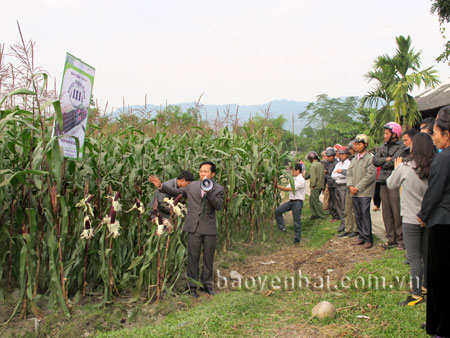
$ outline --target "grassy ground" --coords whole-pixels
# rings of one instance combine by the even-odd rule
[[[130,304],[124,299],[103,309],[87,304],[76,308],[71,319],[65,319],[59,314],[50,315],[41,324],[41,336],[75,337],[95,335],[102,337],[225,337],[232,336],[275,337],[427,337],[419,324],[425,320],[425,303],[414,308],[398,306],[408,293],[409,267],[403,264],[405,251],[393,250],[383,252],[379,251],[372,259],[366,259],[346,270],[347,279],[335,289],[303,288],[272,288],[268,284],[263,288],[238,289],[234,288],[219,291],[214,297],[203,294],[197,300],[185,295],[168,298],[158,305]],[[281,251],[296,253],[303,252],[312,253],[327,250],[330,240],[335,241],[336,224],[329,221],[307,221],[309,210],[304,206],[302,242],[301,247],[293,245],[293,230],[290,224],[286,233],[275,232],[273,239],[250,246],[244,243],[236,243],[232,251],[217,254],[216,268],[229,269],[236,266],[244,267],[251,262]],[[322,321],[311,317],[311,309],[322,300],[326,300],[337,306],[336,318]],[[6,331],[11,336],[35,336],[30,329],[19,331]],[[292,275],[292,271],[277,270],[275,265],[268,277]],[[345,251],[343,255],[356,255],[363,251]],[[309,270],[309,277],[313,278],[313,270]],[[377,277],[379,285],[375,287]]]

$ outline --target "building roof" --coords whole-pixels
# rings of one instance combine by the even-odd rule
[[[450,105],[450,79],[448,79],[444,82],[441,85],[433,89],[429,89],[416,96],[415,99],[421,112],[429,110],[436,109],[449,105]]]

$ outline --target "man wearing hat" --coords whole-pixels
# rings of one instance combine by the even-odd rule
[[[372,227],[370,211],[370,204],[374,193],[376,176],[376,169],[373,163],[373,155],[367,151],[369,140],[366,134],[358,134],[354,141],[353,148],[356,153],[349,166],[347,172],[347,186],[351,195],[357,224],[359,233],[359,237],[354,241],[353,245],[363,245],[365,249],[370,249],[373,245]]]

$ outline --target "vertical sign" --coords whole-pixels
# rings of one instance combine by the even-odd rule
[[[59,125],[55,118],[54,130],[54,134],[59,136],[59,144],[63,151],[65,157],[77,159],[76,137],[79,142],[79,158],[83,157],[84,147],[85,132],[87,124],[88,110],[90,103],[95,72],[95,69],[67,52],[60,97],[61,109],[63,120],[62,129],[61,131]]]

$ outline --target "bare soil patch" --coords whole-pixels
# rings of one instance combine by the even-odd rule
[[[244,277],[253,277],[269,275],[273,275],[279,273],[297,273],[301,271],[302,276],[317,277],[324,277],[329,276],[330,281],[338,281],[350,271],[351,271],[356,264],[378,258],[383,254],[383,249],[378,246],[374,246],[370,249],[364,249],[361,245],[353,246],[353,238],[343,238],[335,237],[327,242],[320,248],[306,248],[302,245],[294,245],[266,255],[248,257],[244,263],[231,264],[228,268],[220,272],[222,276],[229,276],[232,269],[238,272]]]

